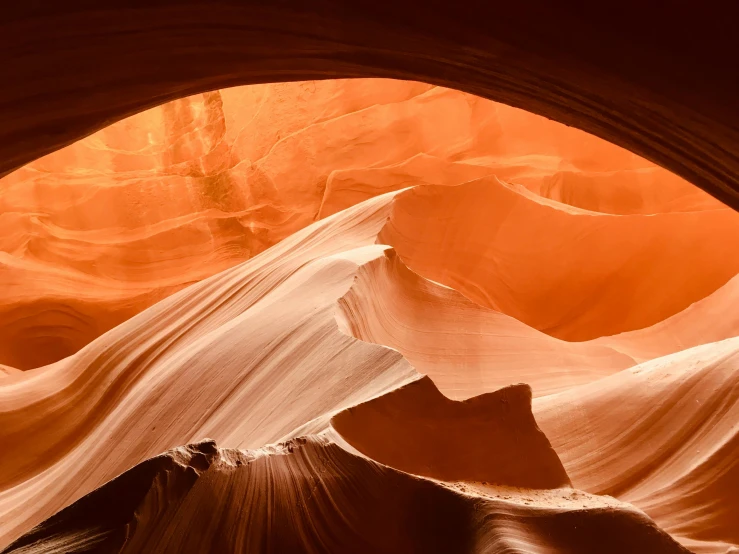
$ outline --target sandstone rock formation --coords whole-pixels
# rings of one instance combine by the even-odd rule
[[[700,541],[716,542],[719,551],[739,542],[736,514],[739,508],[736,490],[739,483],[739,400],[739,340],[735,338],[703,345],[645,363],[598,381],[557,394],[535,400],[535,411],[537,420],[557,451],[575,486],[594,493],[612,495],[640,506],[668,532]],[[580,431],[586,424],[589,430],[585,442]]]
[[[352,454],[324,438],[300,438],[268,448],[250,451],[219,449],[212,440],[181,447],[140,464],[64,510],[11,545],[5,552],[81,552],[93,549],[106,552],[348,552],[372,553],[381,552],[496,552],[511,548],[539,551],[540,547],[581,554],[597,551],[616,554],[627,551],[648,551],[657,554],[681,554],[687,552],[636,509],[614,501],[580,494],[576,504],[553,511],[546,501],[502,499],[489,492],[475,497],[445,485],[409,475]],[[340,509],[342,515],[340,525],[333,515]]]
[[[0,179],[4,298],[0,318],[5,333],[0,350],[0,547],[7,553],[110,552],[221,552],[722,553],[739,547],[736,520],[739,479],[739,288],[739,214],[652,163],[576,130],[463,93],[418,83],[356,80],[280,84],[217,91],[175,101],[122,121]]]
[[[97,337],[175,291],[248,259],[312,222],[379,194],[418,184],[454,185],[494,175],[521,184],[540,194],[583,208],[622,215],[701,211],[724,208],[711,197],[668,172],[624,150],[576,130],[509,107],[463,93],[419,83],[382,80],[351,80],[277,84],[221,90],[178,100],[121,121],[77,143],[34,162],[0,180],[0,286],[6,293],[0,301],[0,363],[24,370],[52,363],[73,353]],[[731,232],[717,221],[703,233]],[[725,267],[724,274],[707,276],[711,287],[730,270]],[[670,225],[658,225],[664,234],[672,232]],[[717,217],[732,218],[726,209]]]
[[[255,0],[168,0],[165,4],[131,3],[127,0],[109,0],[104,7],[88,0],[72,0],[62,3],[20,2],[5,10],[0,25],[0,65],[3,69],[3,85],[0,97],[0,176],[135,112],[184,96],[242,84],[350,77],[384,77],[423,81],[462,90],[514,106],[575,126],[637,153],[669,169],[739,209],[739,111],[736,100],[739,71],[735,62],[734,14],[732,4],[650,3],[622,0],[601,6],[533,0],[526,3],[492,3],[475,0],[431,4],[421,0],[402,0],[380,5],[373,0],[358,0],[349,6],[342,0],[264,2]]]
[[[645,328],[675,314],[726,284],[739,270],[739,219],[734,211],[723,209],[705,211],[641,215],[614,215],[582,210],[541,198],[492,178],[472,182],[456,187],[421,187],[401,195],[380,241],[394,246],[409,268],[427,278],[453,288],[480,305],[511,315],[532,327],[564,340],[579,341]],[[726,238],[720,241],[709,240],[716,233]]]

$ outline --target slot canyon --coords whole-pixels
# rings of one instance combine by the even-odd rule
[[[646,8],[638,22],[626,18],[627,2],[606,21],[566,3],[557,10],[533,0],[540,15],[529,21],[523,7],[502,6],[493,22],[491,7],[463,0],[454,13],[441,4],[401,0],[395,8],[321,0],[308,8],[293,0],[267,4],[168,0],[160,6],[73,0],[66,6],[32,2],[10,10],[0,24],[4,79],[0,89],[0,330],[0,554],[231,553],[739,554],[739,111],[721,25],[702,26],[708,15],[676,5],[668,15]],[[688,45],[678,41],[690,18],[696,30]]]

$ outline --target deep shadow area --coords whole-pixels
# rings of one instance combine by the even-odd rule
[[[168,0],[154,7],[146,3],[114,0],[102,5],[88,0],[71,0],[65,3],[29,2],[6,9],[0,27],[0,65],[4,82],[0,94],[0,170],[3,174],[125,116],[178,97],[239,84],[345,77],[375,76],[418,80],[456,88],[534,112],[582,129],[625,147],[675,172],[734,207],[739,207],[739,108],[736,102],[737,69],[731,15],[711,7],[690,2],[656,2],[646,5],[632,1],[588,7],[578,2],[552,3],[536,0],[525,3],[494,3],[472,0],[451,3],[402,0],[393,3],[286,0],[268,3],[249,1]]]

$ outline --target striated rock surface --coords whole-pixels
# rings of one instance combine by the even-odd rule
[[[684,543],[717,552],[714,547],[735,543],[731,515],[736,425],[733,410],[737,374],[732,340],[700,347],[717,360],[681,363],[664,375],[657,370],[608,368],[605,380],[596,373],[577,376],[582,385],[573,387],[572,374],[551,370],[544,380],[565,391],[536,399],[532,416],[528,385],[500,388],[475,376],[474,358],[486,341],[457,341],[451,329],[443,333],[444,307],[483,325],[489,320],[521,332],[520,354],[538,360],[532,346],[543,344],[556,356],[625,356],[602,344],[570,343],[551,338],[506,315],[472,303],[457,292],[412,274],[387,245],[377,244],[403,193],[388,193],[313,224],[247,262],[180,291],[92,342],[78,353],[54,365],[6,376],[0,383],[3,456],[0,460],[0,513],[3,541],[12,552],[83,551],[87,548],[205,552],[213,548],[248,552],[266,548],[344,551],[351,542],[358,550],[430,549],[424,536],[394,529],[398,519],[379,506],[390,503],[406,521],[438,508],[415,489],[431,487],[452,499],[455,515],[470,503],[476,517],[441,529],[471,551],[504,551],[514,545],[523,550],[685,552],[637,508],[641,508]],[[448,367],[438,378],[468,380],[459,403],[444,397],[400,355],[413,351],[424,329],[410,326],[402,336],[390,328],[389,341],[398,351],[352,338],[356,323],[383,313],[374,303],[378,287],[388,291],[390,300],[425,322],[434,341],[468,364]],[[259,491],[276,490],[253,474],[233,482],[234,470],[290,448],[260,449],[262,445],[317,432],[336,444],[325,454],[323,446],[279,479],[280,465],[265,469],[286,496],[276,523],[253,523],[266,502]],[[254,454],[229,454],[213,476],[210,469],[218,455],[189,450],[198,471],[172,466],[166,456],[132,474],[142,488],[127,483],[129,468],[177,444],[184,444],[208,435],[233,448],[258,449]],[[358,460],[368,472],[342,474],[344,492],[366,498],[362,486],[375,493],[378,507],[355,500],[338,503],[335,478],[318,497],[299,493],[305,478],[310,491],[335,470],[323,470],[328,456]],[[380,524],[337,537],[337,522],[355,518]],[[413,304],[414,293],[438,308],[436,317],[424,317]],[[93,506],[108,505],[121,486],[128,492],[112,514]],[[650,362],[657,369],[694,355],[689,351]],[[704,471],[696,468],[692,447],[709,453]],[[387,500],[410,486],[408,505]],[[332,499],[329,505],[309,506],[299,498]],[[713,398],[695,391],[704,374]],[[498,379],[516,382],[516,371],[500,369]],[[315,510],[323,524],[304,528],[296,521],[316,521]],[[388,544],[377,545],[378,536],[390,536]],[[432,535],[433,545],[449,545]]]
[[[540,332],[508,315],[474,303],[455,290],[423,278],[408,269],[393,250],[386,250],[384,256],[361,267],[351,288],[339,301],[338,320],[347,333],[365,341],[391,346],[401,352],[417,369],[430,377],[446,397],[457,399],[465,399],[518,382],[529,383],[536,397],[591,381],[635,365],[635,359],[613,347],[584,342],[566,342]]]
[[[739,529],[735,523],[739,502],[736,492],[739,488],[739,337],[701,346],[648,362],[593,383],[535,400],[534,413],[543,431],[551,440],[575,486],[596,494],[608,494],[632,502],[646,511],[664,528],[675,535],[718,543],[717,552],[725,545],[739,544]]]
[[[26,554],[74,552],[255,552],[686,553],[727,554],[739,548],[736,520],[739,482],[739,318],[739,215],[674,176],[623,150],[559,124],[466,94],[420,83],[356,80],[277,84],[217,91],[175,101],[120,122],[0,179],[0,283],[5,289],[0,311],[0,551]]]
[[[391,198],[387,194],[314,224],[253,259],[173,295],[97,339],[80,352],[55,365],[3,378],[0,388],[0,438],[4,454],[0,459],[0,541],[39,521],[142,460],[205,435],[235,447],[254,448],[292,436],[327,429],[330,417],[336,412],[420,377],[398,352],[352,338],[340,331],[334,316],[337,300],[349,289],[358,266],[381,255],[386,247],[373,244],[388,215]]]
[[[551,198],[587,209],[623,214],[723,209],[716,200],[663,169],[599,139],[529,113],[463,93],[420,83],[368,79],[274,84],[221,90],[180,99],[128,118],[30,164],[0,180],[0,287],[6,292],[0,300],[0,363],[25,370],[59,361],[142,310],[182,288],[250,258],[308,224],[378,194],[418,184],[455,185],[495,174]]]
[[[597,551],[617,554],[625,551],[679,554],[687,552],[639,511],[618,502],[580,494],[578,505],[554,510],[540,500],[495,497],[493,492],[477,496],[386,467],[348,452],[322,437],[305,437],[253,451],[219,449],[212,440],[178,448],[144,462],[50,518],[10,545],[3,553],[35,552],[40,553],[65,552],[291,552],[506,552],[513,548],[528,551],[565,551],[577,554]]]
[[[0,107],[4,124],[0,131],[0,174],[4,174],[127,116],[169,100],[229,86],[279,81],[378,76],[419,80],[459,89],[525,109],[579,128],[633,151],[683,176],[735,208],[739,208],[739,111],[736,104],[736,69],[733,7],[674,3],[670,6],[622,1],[608,8],[608,16],[588,6],[533,0],[528,3],[487,3],[471,0],[431,4],[417,0],[401,0],[385,5],[359,0],[350,7],[336,0],[308,4],[301,0],[284,0],[278,3],[169,0],[165,5],[109,0],[103,8],[87,0],[69,0],[62,4],[19,3],[9,9],[0,23],[0,66],[4,68]]]
[[[677,313],[726,284],[739,270],[739,216],[732,209],[643,215],[615,215],[582,210],[533,195],[524,189],[489,177],[455,187],[428,186],[411,189],[398,197],[389,222],[380,235],[380,242],[392,245],[406,265],[418,274],[455,289],[474,302],[512,316],[534,328],[563,340],[581,341],[651,326]],[[717,233],[723,237],[721,241],[711,240]]]

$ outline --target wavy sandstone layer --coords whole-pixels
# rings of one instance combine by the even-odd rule
[[[739,310],[734,309],[739,303],[739,275],[736,275],[725,285],[710,295],[692,304],[681,312],[645,329],[597,339],[593,342],[610,347],[630,356],[636,361],[641,362],[704,344],[739,336]]]
[[[543,332],[564,340],[581,341],[651,326],[679,312],[723,286],[739,272],[739,215],[731,210],[633,215],[613,215],[576,209],[538,196],[494,178],[485,178],[455,187],[430,186],[413,188],[397,197],[389,223],[379,236],[380,242],[392,245],[407,266],[424,277],[453,288],[475,302],[511,316]],[[721,241],[711,240],[717,234],[723,237]]]
[[[633,503],[643,509],[670,533],[693,540],[719,543],[715,552],[732,544],[739,545],[739,529],[736,524],[736,515],[739,510],[739,410],[739,337],[716,343],[704,345],[645,363],[601,380],[554,395],[534,400],[534,411],[537,421],[559,455],[575,487],[597,494],[608,494]]]
[[[287,83],[220,90],[183,98],[123,120],[0,179],[0,468],[0,549],[7,553],[118,552],[263,552],[677,553],[724,554],[739,551],[739,336],[739,215],[681,179],[624,150],[557,123],[464,93],[416,82],[351,80]]]
[[[339,301],[338,319],[346,332],[362,340],[394,347],[417,369],[431,378],[445,396],[456,399],[466,399],[518,382],[530,384],[536,397],[592,381],[634,365],[633,359],[614,348],[588,343],[570,343],[546,335],[507,315],[474,303],[455,290],[424,279],[407,268],[393,250],[386,250],[384,256],[361,267],[351,288]]]
[[[253,259],[173,295],[96,340],[74,356],[52,366],[5,377],[0,385],[0,440],[4,450],[0,462],[0,516],[3,520],[0,541],[7,541],[128,468],[171,447],[208,435],[231,447],[256,448],[294,435],[322,431],[336,412],[420,377],[397,351],[359,341],[340,331],[335,318],[336,300],[348,291],[359,265],[382,255],[386,247],[372,244],[388,216],[391,196],[383,196],[314,224]]]
[[[623,214],[712,210],[724,207],[703,192],[661,168],[593,136],[531,114],[464,93],[412,82],[367,79],[274,84],[221,90],[174,101],[123,120],[0,179],[0,286],[6,293],[0,301],[0,363],[25,370],[49,364],[74,353],[95,338],[181,288],[244,261],[314,221],[384,192],[424,183],[454,185],[495,174],[545,196],[586,209]]]
[[[423,278],[408,269],[393,250],[386,250],[385,255],[360,267],[352,287],[339,301],[338,321],[348,334],[369,342],[391,346],[399,351],[420,371],[428,375],[446,396],[456,399],[466,399],[517,382],[530,383],[535,396],[544,396],[601,378],[637,364],[702,344],[719,341],[739,335],[739,316],[733,307],[739,305],[739,275],[711,295],[694,303],[678,314],[647,328],[583,342],[565,342],[546,335],[505,314],[474,303],[455,290]]]
[[[105,552],[390,552],[436,552],[499,553],[515,551],[566,551],[574,554],[640,552],[667,554],[687,552],[638,511],[627,505],[580,494],[577,507],[559,508],[490,495],[476,496],[395,470],[350,453],[321,437],[306,437],[254,451],[219,449],[212,440],[179,448],[143,462],[33,529],[2,552],[9,554],[32,551],[37,553],[98,551]]]
[[[0,498],[5,543],[149,456],[202,435],[213,436],[226,444],[251,448],[291,437],[328,430],[330,417],[350,447],[397,469],[447,480],[480,480],[510,486],[555,487],[569,482],[555,457],[551,475],[531,463],[544,463],[542,455],[522,452],[521,429],[500,427],[511,408],[505,390],[457,404],[444,398],[395,351],[355,340],[344,333],[347,296],[358,295],[364,280],[372,290],[391,275],[413,276],[384,245],[374,245],[394,207],[393,193],[364,203],[311,226],[251,260],[170,297],[98,339],[68,360],[43,369],[7,376],[0,387],[4,452]],[[731,359],[713,373],[724,378],[716,398],[693,416],[682,408],[679,417],[669,415],[670,395],[693,389],[660,377],[661,389],[629,381],[630,370],[536,402],[536,418],[578,486],[590,492],[614,494],[641,507],[682,539],[728,545],[736,541],[723,507],[734,500],[722,496],[733,487],[735,427],[733,411],[736,368]],[[693,472],[690,455],[668,472],[658,470],[664,455],[686,443],[686,436],[702,441],[701,451],[715,451],[704,474]],[[666,421],[693,421],[697,424],[670,425],[669,433],[626,455],[628,446],[642,444],[635,438],[651,435],[643,420],[644,407],[651,407]],[[522,511],[504,518],[522,533],[524,548],[558,548],[556,535],[531,532]],[[518,491],[506,494],[517,501],[543,503],[565,520],[572,497]],[[593,537],[563,538],[570,548],[593,548],[602,524],[579,521],[575,524]],[[86,529],[44,539],[57,546],[69,541],[109,540]],[[190,519],[173,514],[152,537],[164,549],[173,525],[188,527]],[[628,535],[629,548],[642,548],[640,529],[656,529],[640,515]],[[599,485],[599,478],[620,482],[619,471],[637,472],[641,478],[622,478],[634,485]],[[465,490],[479,499],[489,493],[489,485],[472,483]],[[482,525],[474,528],[496,544],[510,544]],[[675,379],[688,381],[696,363],[674,371]],[[533,340],[547,340],[566,349],[573,346],[530,330]],[[524,419],[536,438],[548,446],[532,419]],[[477,314],[514,320],[477,305]],[[474,306],[459,295],[456,302],[472,314]],[[450,290],[426,281],[426,291],[442,292]],[[707,512],[703,520],[684,519],[697,510]],[[663,480],[652,484],[647,477],[656,471]],[[409,282],[419,288],[425,282],[416,275]],[[177,501],[167,500],[161,509],[169,509]],[[637,397],[640,406],[623,400]],[[495,406],[503,417],[491,417]],[[202,536],[220,536],[215,529]]]

